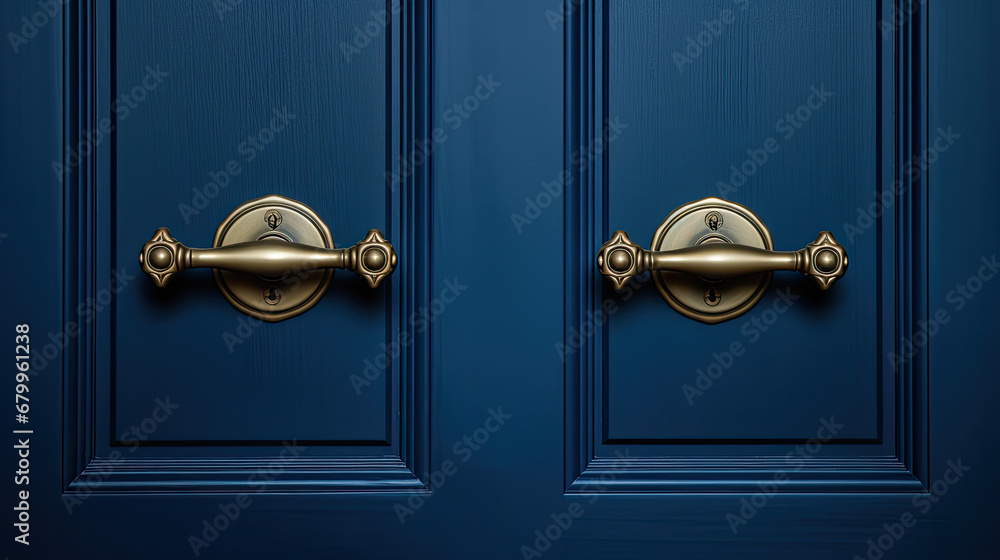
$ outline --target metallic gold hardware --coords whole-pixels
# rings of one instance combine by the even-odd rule
[[[705,300],[706,304],[712,307],[719,305],[721,302],[721,292],[714,286],[707,288],[705,295]]]
[[[276,229],[280,225],[281,221],[281,214],[276,210],[270,210],[265,213],[265,221],[272,230]]]
[[[712,212],[706,213],[706,225],[713,231],[717,231],[723,224],[723,219],[722,215],[718,212]]]
[[[269,305],[277,305],[280,301],[281,295],[281,291],[276,288],[272,287],[268,287],[264,292],[264,301]]]
[[[707,323],[717,323],[742,315],[756,304],[766,291],[774,271],[797,271],[813,278],[822,290],[826,290],[847,271],[848,263],[847,252],[828,231],[820,233],[816,240],[800,250],[792,252],[773,252],[770,233],[758,217],[742,205],[715,198],[708,198],[679,207],[660,226],[648,251],[633,243],[623,231],[616,231],[598,253],[598,266],[601,274],[609,278],[616,289],[621,289],[633,276],[651,270],[659,292],[673,308],[688,317]]]
[[[334,269],[348,269],[359,275],[374,289],[397,268],[397,256],[393,247],[375,228],[357,245],[343,249],[335,248],[329,229],[312,209],[302,203],[274,195],[246,202],[231,213],[218,228],[212,249],[190,249],[174,239],[167,228],[159,228],[142,249],[139,260],[143,270],[157,286],[165,286],[175,274],[190,268],[212,268],[217,283],[228,301],[242,312],[265,321],[274,322],[299,315],[314,306],[328,288]]]

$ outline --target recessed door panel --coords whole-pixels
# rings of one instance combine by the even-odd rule
[[[350,61],[341,52],[338,35],[326,32],[379,8],[379,2],[342,3],[249,3],[221,12],[210,3],[119,2],[116,8],[113,81],[124,97],[114,146],[113,211],[114,266],[136,273],[138,249],[156,227],[167,226],[175,237],[192,247],[209,247],[220,222],[242,202],[275,193],[307,203],[328,223],[338,248],[352,245],[373,228],[386,228],[392,202],[386,187],[387,102],[386,41],[374,41]],[[147,416],[152,402],[168,395],[181,406],[157,431],[152,441],[339,440],[388,441],[388,376],[380,375],[358,395],[349,377],[382,354],[388,331],[391,290],[370,290],[352,274],[341,271],[318,306],[299,317],[267,327],[229,307],[207,270],[192,270],[161,291],[140,275],[115,303],[113,374],[114,433],[118,435]]]
[[[797,2],[768,3],[766,7],[745,2],[612,2],[608,2],[606,109],[610,121],[628,125],[608,147],[606,216],[608,228],[627,230],[633,240],[647,247],[656,229],[675,207],[711,195],[747,205],[771,230],[776,250],[795,250],[812,241],[820,230],[831,230],[850,252],[850,272],[826,293],[796,274],[777,273],[765,298],[747,314],[718,325],[704,325],[678,315],[666,307],[652,282],[645,283],[608,323],[605,436],[612,439],[665,440],[745,440],[812,438],[819,418],[834,415],[845,424],[837,438],[870,439],[878,437],[880,374],[880,240],[877,228],[855,236],[842,230],[879,191],[882,130],[891,130],[892,114],[879,110],[892,87],[880,88],[878,36],[875,32],[876,6],[851,3],[803,6]]]

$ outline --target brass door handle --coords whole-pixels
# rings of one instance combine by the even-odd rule
[[[280,278],[296,271],[308,272],[323,269],[347,269],[363,277],[372,288],[376,287],[395,270],[397,257],[394,249],[377,229],[373,229],[363,241],[347,249],[327,249],[289,242],[276,238],[234,244],[222,247],[205,249],[190,248],[172,238],[167,228],[159,228],[145,245],[139,260],[144,272],[160,287],[165,286],[175,273],[194,268],[211,268],[253,274],[263,277]]]
[[[378,287],[397,267],[397,252],[377,229],[371,229],[363,240],[348,248],[335,248],[328,228],[311,209],[301,203],[274,195],[247,202],[237,209],[220,225],[212,248],[189,248],[173,238],[167,228],[159,228],[143,246],[139,258],[142,269],[158,287],[166,286],[175,274],[194,268],[212,268],[221,290],[233,305],[249,315],[268,321],[277,321],[297,315],[312,307],[327,289],[333,269],[347,269],[359,275],[373,288]]]
[[[743,314],[759,300],[774,271],[798,271],[814,279],[822,290],[826,290],[847,272],[848,254],[828,230],[820,233],[816,240],[800,250],[787,252],[772,251],[770,234],[759,218],[748,209],[738,204],[713,198],[708,198],[678,208],[660,227],[653,239],[654,250],[647,250],[632,242],[624,231],[616,231],[600,249],[597,260],[599,270],[620,291],[632,277],[647,271],[653,272],[661,293],[674,308],[687,316],[709,323],[719,322]]]
[[[648,251],[633,243],[624,231],[616,231],[611,239],[602,248],[598,257],[598,263],[602,273],[620,290],[631,277],[646,271],[671,271],[697,275],[713,279],[722,279],[759,273],[778,271],[798,271],[815,279],[821,289],[826,290],[847,271],[847,253],[828,231],[820,233],[818,239],[801,250],[790,252],[778,252],[748,246],[725,243],[713,243],[667,251]]]

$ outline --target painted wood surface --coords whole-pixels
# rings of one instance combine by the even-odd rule
[[[996,389],[993,318],[1000,302],[993,280],[996,244],[983,227],[999,203],[994,169],[999,81],[991,72],[997,9],[987,2],[921,2],[913,13],[897,14],[891,2],[596,2],[461,2],[351,2],[227,3],[225,12],[202,2],[74,2],[23,44],[0,53],[3,192],[8,202],[0,244],[4,329],[30,322],[37,361],[31,384],[31,547],[5,543],[4,554],[12,558],[324,558],[895,558],[992,557],[997,449],[989,437]],[[797,248],[828,228],[849,248],[852,266],[843,282],[821,295],[793,278],[773,283],[803,295],[690,406],[680,389],[734,340],[744,340],[743,319],[709,327],[681,318],[647,285],[627,300],[610,292],[594,268],[595,249],[616,228],[645,244],[661,220],[680,203],[718,195],[750,206],[770,227],[778,248]],[[208,244],[218,223],[237,203],[272,192],[304,201],[326,218],[339,245],[381,226],[400,251],[401,266],[387,287],[375,292],[341,273],[321,305],[293,321],[255,327],[231,354],[223,338],[240,320],[205,275],[193,274],[163,294],[138,274],[134,255],[157,226],[190,245]],[[403,331],[417,335],[385,371],[358,392],[350,380]],[[733,192],[717,185],[771,136],[781,147]],[[286,106],[295,116],[250,162],[239,146]],[[898,179],[906,189],[868,230],[847,239],[861,212]],[[232,158],[243,169],[187,221],[181,211]],[[61,175],[52,170],[104,116],[116,129]],[[833,94],[787,139],[777,123],[825,85]],[[158,67],[168,74],[125,117],[110,105]],[[76,306],[108,289],[119,266],[136,276],[87,322]],[[179,406],[135,447],[117,436],[154,415],[165,397]],[[15,33],[40,5],[20,0],[0,5]],[[599,153],[579,158],[615,117],[628,126]],[[809,442],[831,416],[845,426],[819,447]],[[919,349],[896,370],[888,356],[908,341]],[[604,322],[593,318],[607,300],[618,309]],[[367,27],[375,36],[366,46],[354,41]],[[769,296],[747,318],[776,301]]]

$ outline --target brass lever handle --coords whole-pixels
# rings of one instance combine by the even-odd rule
[[[189,248],[172,237],[167,228],[159,228],[143,248],[139,258],[142,269],[160,287],[165,286],[174,274],[193,268],[211,268],[253,274],[264,277],[281,277],[294,272],[327,269],[347,269],[363,277],[370,287],[376,287],[396,269],[397,253],[377,229],[371,230],[364,240],[351,247],[343,249],[329,249],[285,241],[279,238],[272,238],[207,249]]]
[[[170,282],[174,275],[191,268],[210,268],[221,292],[232,305],[245,314],[269,322],[276,322],[300,315],[316,305],[328,289],[335,269],[347,269],[359,275],[374,289],[395,271],[398,254],[378,229],[372,229],[363,240],[348,248],[337,248],[329,228],[315,211],[300,202],[274,194],[245,202],[230,213],[218,227],[211,248],[190,248],[177,241],[166,228],[158,228],[152,238],[143,245],[139,257],[142,270],[161,288]]]
[[[610,279],[617,289],[621,289],[629,279],[645,271],[668,271],[692,274],[713,279],[721,279],[774,271],[797,271],[815,279],[821,289],[825,290],[846,273],[848,262],[846,251],[828,231],[820,233],[817,239],[801,250],[790,252],[781,252],[728,243],[709,243],[667,251],[649,251],[632,242],[624,231],[616,231],[610,240],[602,246],[598,255],[598,265],[602,274]]]
[[[761,219],[748,208],[737,203],[716,198],[706,198],[680,206],[667,216],[655,233],[649,251],[633,243],[623,231],[616,231],[610,240],[601,247],[597,259],[599,271],[620,291],[631,278],[649,270],[661,296],[668,304],[684,316],[709,324],[719,323],[739,316],[750,310],[764,295],[775,271],[797,271],[812,277],[824,291],[845,274],[848,264],[847,252],[828,231],[820,233],[816,240],[798,251],[784,252],[773,251],[773,242],[769,231]]]

